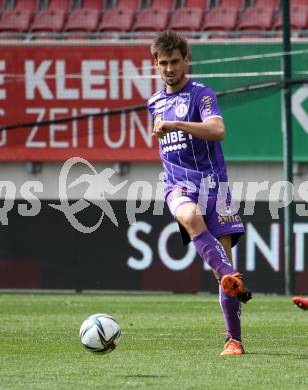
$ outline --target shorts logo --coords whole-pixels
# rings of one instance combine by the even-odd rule
[[[175,112],[177,117],[182,118],[186,116],[188,112],[188,108],[186,104],[182,103],[181,104],[177,106]]]
[[[218,223],[222,225],[226,224],[227,223],[239,223],[241,222],[241,218],[240,218],[239,214],[235,214],[235,215],[226,216],[220,215],[218,215]]]
[[[173,199],[183,196],[187,196],[188,192],[187,188],[182,187],[180,188],[181,187],[177,187],[175,188],[171,191],[170,196],[171,200],[175,200]]]
[[[208,186],[210,189],[214,189],[216,186],[216,182],[213,174],[209,174],[207,177],[208,182]]]

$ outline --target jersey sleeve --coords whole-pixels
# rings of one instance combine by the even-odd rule
[[[149,112],[151,115],[151,116],[153,120],[154,113],[153,112],[153,108],[150,103],[151,102],[147,101],[146,107]]]
[[[222,118],[221,112],[218,104],[216,94],[211,88],[207,87],[203,89],[202,90],[199,95],[199,111],[201,119],[203,122],[209,119],[214,117],[218,117]]]

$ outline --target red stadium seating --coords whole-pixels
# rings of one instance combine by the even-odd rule
[[[290,8],[290,25],[292,30],[299,30],[308,29],[308,5],[306,6],[302,6],[300,5],[296,6],[292,5]],[[274,27],[277,31],[282,29],[282,17],[281,13],[280,13]]]
[[[173,0],[152,0],[151,6],[142,10],[137,16],[136,22],[134,26],[134,31],[158,31],[166,29],[168,25],[170,14],[173,8]]]
[[[290,3],[290,7],[293,6],[300,5],[304,6],[308,6],[308,0],[291,0]]]
[[[221,0],[220,4],[219,5],[220,7],[235,8],[240,9],[243,4],[243,0]]]
[[[35,18],[32,26],[31,31],[37,33],[63,32],[65,23],[69,9],[71,4],[71,0],[49,0],[47,10],[43,10],[38,13]]]
[[[173,9],[173,0],[152,0],[152,3],[150,8],[157,9],[164,9],[169,11],[170,13]]]
[[[98,29],[101,32],[127,32],[132,30],[135,14],[134,9],[124,9],[114,8],[116,9],[111,9],[105,12],[103,19]]]
[[[39,33],[44,32],[61,32],[63,31],[66,18],[67,14],[65,10],[61,9],[57,10],[53,9],[51,10],[45,10],[38,13],[33,23],[31,31],[33,32]]]
[[[237,23],[239,15],[239,9],[235,8],[226,8],[222,6],[211,9],[207,15],[204,25],[202,29],[208,31],[226,31],[235,30],[237,26]]]
[[[66,26],[65,30],[68,32],[95,32],[98,26],[101,14],[100,10],[92,8],[86,9],[82,8],[72,12],[69,16]]]
[[[196,31],[200,30],[203,20],[204,13],[203,9],[199,8],[191,8],[183,7],[176,10],[172,16],[171,21],[169,27],[177,31]]]
[[[138,6],[139,0],[118,0],[116,7],[118,9],[129,9],[135,11],[137,11],[136,10]]]
[[[265,7],[276,8],[279,0],[256,0],[253,6],[256,7]]]
[[[0,21],[0,32],[10,32],[23,33],[28,32],[29,28],[33,18],[33,12],[28,10],[23,10],[25,11],[16,10],[18,11],[12,10],[14,11],[6,11],[3,15]]]
[[[104,10],[105,6],[105,1],[103,0],[83,0],[82,3],[82,7],[80,8],[89,9],[94,9],[100,11],[98,12],[102,12]]]
[[[20,10],[21,11],[26,11],[35,12],[36,10],[36,0],[17,0],[15,4],[14,11]]]
[[[65,30],[68,32],[95,32],[98,26],[104,9],[105,1],[103,0],[82,0],[82,7],[78,9],[72,11],[68,18]]]
[[[187,8],[199,8],[203,10],[206,10],[209,6],[210,0],[187,0],[185,6]]]
[[[49,0],[48,7],[47,9],[50,10],[62,10],[66,12],[68,12],[70,8],[71,2],[71,0]]]
[[[2,17],[0,21],[0,31],[6,33],[4,32],[24,33],[28,32],[33,19],[34,13],[36,10],[36,0],[17,0],[13,9],[12,10],[4,11]],[[4,7],[5,1],[0,1],[0,8],[1,6],[0,12]]]
[[[158,31],[166,29],[168,25],[169,15],[169,9],[157,9],[149,8],[142,11],[138,14],[136,22],[134,28],[135,31]]]
[[[257,7],[248,7],[243,13],[241,22],[239,24],[239,29],[243,31],[259,31],[270,30],[273,26],[274,9],[266,7],[261,8]]]

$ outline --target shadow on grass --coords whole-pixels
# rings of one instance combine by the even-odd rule
[[[125,375],[122,377],[129,378],[159,378],[168,377],[165,375],[157,375],[153,374],[155,375],[145,374],[136,374],[134,375]]]
[[[253,356],[255,355],[270,356],[274,356],[278,357],[283,356],[287,356],[300,359],[308,359],[308,355],[307,354],[289,353],[270,352],[264,351],[266,352],[247,352],[244,354]]]

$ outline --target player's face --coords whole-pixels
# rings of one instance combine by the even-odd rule
[[[155,64],[160,73],[161,78],[165,82],[167,86],[171,87],[171,89],[176,89],[179,87],[181,87],[185,79],[185,72],[188,62],[188,57],[183,58],[181,53],[179,49],[175,49],[170,53],[159,52],[155,61]]]

